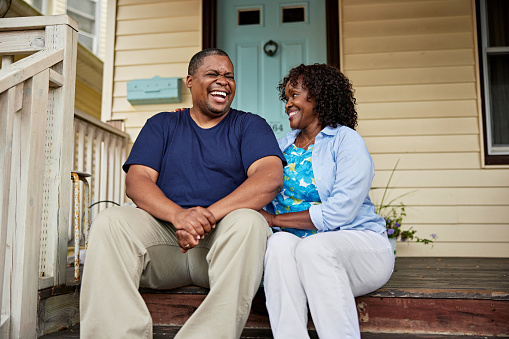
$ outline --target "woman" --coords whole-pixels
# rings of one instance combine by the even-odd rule
[[[308,305],[318,336],[323,339],[361,338],[354,297],[374,291],[386,283],[391,276],[394,264],[394,256],[385,231],[385,221],[374,212],[374,206],[368,195],[374,174],[374,165],[362,138],[354,129],[357,123],[354,98],[350,82],[338,69],[325,65],[301,65],[290,70],[289,75],[282,80],[278,87],[281,99],[287,102],[285,106],[292,130],[278,142],[288,162],[284,170],[284,188],[267,208],[261,212],[274,232],[268,241],[265,263],[264,287],[272,331],[275,338],[309,338],[307,329],[308,317]]]

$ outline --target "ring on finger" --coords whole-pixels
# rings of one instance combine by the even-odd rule
[[[187,244],[183,247],[185,248],[189,248],[190,246],[191,245]]]

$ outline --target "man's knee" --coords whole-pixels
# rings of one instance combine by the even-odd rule
[[[253,232],[262,234],[264,236],[266,235],[269,229],[268,225],[265,219],[261,214],[254,210],[250,209],[238,209],[228,214],[222,221],[234,229],[239,232],[253,233]]]
[[[140,217],[137,215],[147,212],[136,208],[125,206],[121,206],[119,207],[111,207],[104,210],[99,213],[92,224],[90,234],[91,240],[99,236],[101,238],[113,236],[117,236],[120,234],[131,233],[130,229],[132,228],[131,224],[137,224],[136,220]]]
[[[107,227],[113,224],[116,224],[118,220],[122,218],[123,214],[122,211],[128,207],[110,207],[100,212],[95,218],[91,226],[91,231],[96,232],[100,230],[103,231]]]

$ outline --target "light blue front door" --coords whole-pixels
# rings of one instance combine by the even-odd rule
[[[284,110],[284,104],[278,98],[277,85],[291,67],[301,64],[326,63],[327,57],[325,0],[294,1],[286,0],[218,0],[217,17],[217,46],[228,53],[235,67],[235,75],[237,90],[232,107],[258,114],[266,119],[278,138],[284,136],[290,129],[287,115]]]

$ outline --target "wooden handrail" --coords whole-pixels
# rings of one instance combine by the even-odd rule
[[[19,20],[24,18],[3,18],[0,22],[0,31],[28,30],[35,29],[43,29],[48,26],[59,25],[67,25],[71,28],[77,32],[78,30],[78,23],[74,19],[69,16],[65,15],[56,15],[52,16],[35,16],[31,17],[27,20]]]
[[[38,52],[4,68],[0,69],[0,93],[4,92],[10,88],[19,84],[48,68],[63,60],[64,54],[64,49],[59,49],[57,50],[47,50]]]
[[[40,284],[40,258],[44,258],[46,267],[43,271],[43,284],[49,285],[65,283],[67,248],[66,234],[69,223],[71,181],[69,177],[72,166],[72,133],[75,79],[77,32],[77,23],[67,15],[0,19],[0,41],[8,42],[0,47],[3,64],[0,70],[0,188],[1,194],[0,217],[0,306],[1,310],[0,334],[7,334],[11,338],[35,338],[37,325],[38,291]],[[15,62],[13,56],[27,52],[35,53]]]
[[[74,113],[75,117],[88,123],[98,128],[108,131],[108,132],[119,136],[123,138],[129,138],[129,134],[107,124],[89,115],[83,113],[79,111],[75,111]]]

